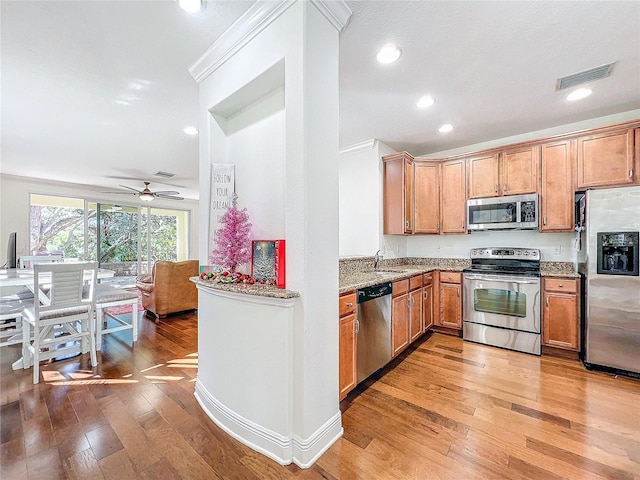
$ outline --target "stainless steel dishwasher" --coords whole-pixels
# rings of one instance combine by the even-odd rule
[[[357,382],[359,383],[373,373],[388,363],[392,359],[391,336],[391,304],[392,284],[388,282],[357,290],[357,320],[358,324],[357,335]]]

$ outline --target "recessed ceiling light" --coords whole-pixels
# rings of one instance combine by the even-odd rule
[[[178,0],[178,3],[181,8],[186,11],[190,13],[194,13],[199,11],[202,5],[202,4],[201,0]]]
[[[569,101],[576,101],[587,97],[592,94],[592,90],[588,88],[578,88],[568,95],[566,98]]]
[[[453,126],[450,124],[444,124],[437,130],[441,133],[448,133],[452,131],[453,130]]]
[[[417,107],[423,109],[427,108],[433,105],[435,101],[434,97],[428,96],[422,96],[416,104]]]
[[[183,130],[185,134],[190,135],[198,135],[199,132],[198,132],[197,128],[196,128],[192,126],[188,126],[183,129]]]
[[[395,62],[399,58],[401,54],[401,50],[393,44],[387,44],[382,47],[378,53],[376,58],[380,63],[387,64]]]

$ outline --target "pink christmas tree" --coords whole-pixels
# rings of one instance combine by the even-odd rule
[[[212,251],[210,258],[212,263],[228,269],[232,272],[235,272],[238,265],[251,261],[251,243],[249,235],[251,226],[246,208],[241,210],[237,209],[237,196],[234,192],[232,199],[232,206],[228,208],[221,218],[222,228],[216,231],[214,238],[217,247]]]

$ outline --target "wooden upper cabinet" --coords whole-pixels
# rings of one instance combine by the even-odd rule
[[[415,186],[414,203],[415,201],[415,218],[414,233],[438,234],[440,230],[440,167],[439,163],[424,162],[415,161],[414,164]]]
[[[491,197],[500,195],[499,164],[499,154],[494,154],[468,158],[467,161],[468,187],[468,199]]]
[[[383,226],[384,234],[413,234],[414,204],[414,184],[413,157],[405,151],[383,157]]]
[[[466,233],[466,188],[465,167],[466,163],[464,159],[457,159],[442,163],[441,168],[441,210],[442,214],[441,227],[441,233]]]
[[[515,195],[533,193],[538,192],[540,153],[540,146],[536,145],[517,149],[507,150],[501,154],[502,158],[500,169],[500,175],[501,183],[499,186],[502,195]]]
[[[544,232],[569,232],[574,230],[575,223],[574,216],[574,178],[576,151],[576,140],[572,139],[548,143],[541,146],[541,171],[542,175],[541,186],[539,231]]]
[[[527,146],[506,150],[501,152],[471,157],[467,159],[468,194],[468,198],[483,198],[507,195],[534,193],[538,191],[539,176],[540,146]]]
[[[637,174],[634,170],[634,129],[623,129],[577,137],[577,188],[582,189],[593,187],[633,184]]]

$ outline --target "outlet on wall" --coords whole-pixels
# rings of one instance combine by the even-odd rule
[[[552,249],[552,254],[555,255],[560,255],[561,253],[561,246],[554,246]]]

